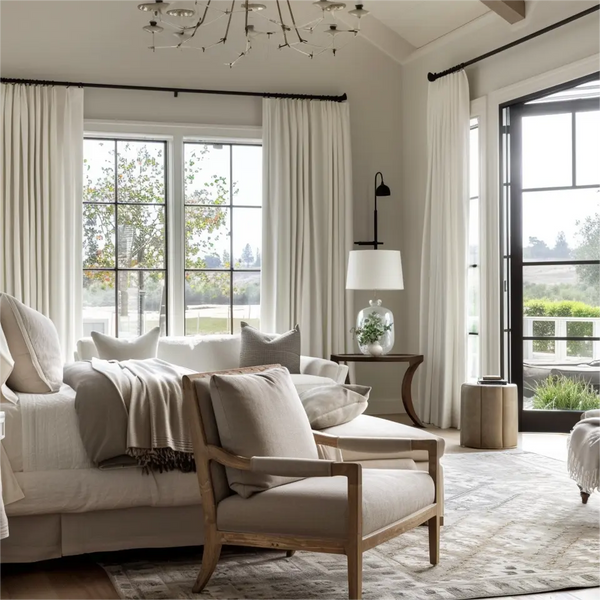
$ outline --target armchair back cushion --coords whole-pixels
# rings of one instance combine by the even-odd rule
[[[211,401],[222,447],[233,454],[249,457],[256,456],[319,459],[318,452],[308,418],[293,384],[289,372],[284,368],[280,367],[257,373],[238,375],[213,375],[210,382]],[[253,494],[301,479],[269,475],[226,468],[230,488],[245,499]]]

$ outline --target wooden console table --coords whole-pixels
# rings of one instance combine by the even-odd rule
[[[378,357],[360,354],[332,354],[330,360],[337,363],[362,362],[389,363],[408,363],[409,365],[404,375],[401,388],[402,402],[407,413],[417,427],[426,427],[417,415],[413,405],[411,387],[414,374],[419,365],[424,361],[423,355],[409,354],[389,354]]]

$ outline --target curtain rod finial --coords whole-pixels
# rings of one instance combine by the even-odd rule
[[[429,82],[434,82],[437,78],[435,73],[429,72],[427,76]]]

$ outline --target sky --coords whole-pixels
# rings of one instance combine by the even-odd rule
[[[523,237],[527,245],[530,236],[539,238],[553,248],[558,233],[563,230],[571,249],[579,244],[577,221],[600,212],[600,192],[596,189],[526,192],[526,189],[578,185],[600,185],[600,111],[576,113],[575,183],[573,179],[572,158],[572,118],[570,113],[553,115],[526,116],[523,121]]]

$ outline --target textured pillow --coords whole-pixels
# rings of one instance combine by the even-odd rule
[[[132,340],[121,339],[106,335],[99,332],[90,332],[94,342],[100,359],[120,361],[134,359],[144,360],[142,359],[156,358],[160,333],[160,327],[155,327],[143,335]]]
[[[5,385],[8,378],[14,367],[14,362],[10,353],[2,328],[0,326],[0,398],[3,402],[8,401],[15,403],[18,403],[18,398],[15,393]]]
[[[278,364],[287,368],[290,373],[295,374],[300,373],[301,340],[299,326],[283,334],[271,334],[263,333],[242,321],[241,326],[241,336],[240,367],[246,367],[270,364]]]
[[[318,453],[309,421],[286,368],[274,368],[261,373],[238,375],[213,375],[210,382],[211,400],[222,446],[234,454],[249,457],[257,456],[318,459]],[[229,487],[246,499],[252,494],[300,479],[261,474],[227,468]]]
[[[0,321],[14,365],[6,383],[14,391],[26,393],[47,393],[59,391],[62,383],[63,360],[57,331],[52,321],[37,311],[28,307],[8,294],[2,293],[0,297]]]
[[[318,430],[340,425],[352,420],[364,412],[367,408],[369,395],[372,388],[366,386],[333,384],[313,388],[300,393],[300,398],[308,417],[312,428]]]

